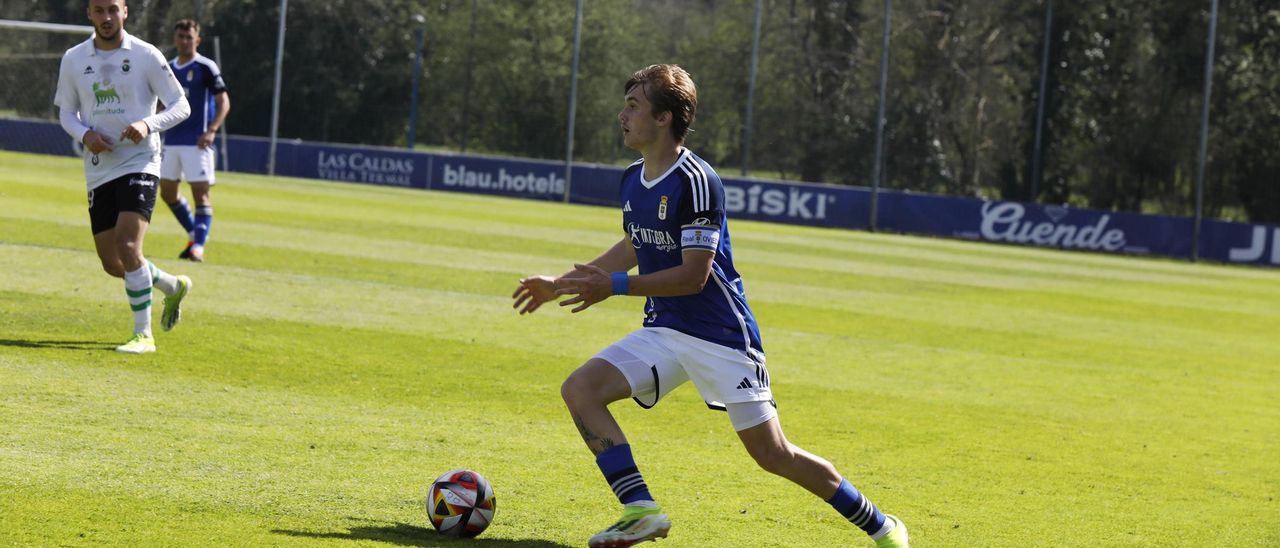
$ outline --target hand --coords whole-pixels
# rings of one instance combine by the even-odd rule
[[[129,140],[135,143],[138,143],[150,134],[150,130],[144,121],[139,121],[131,124],[124,129],[120,136],[120,140]]]
[[[216,130],[210,129],[198,137],[196,144],[199,149],[204,149],[210,146],[214,141],[217,135]]]
[[[560,283],[561,288],[556,291],[556,295],[574,295],[573,297],[560,302],[560,306],[580,305],[570,311],[576,313],[606,299],[612,295],[612,281],[609,273],[599,267],[592,265],[574,264],[575,269],[578,276],[573,278],[561,278]]]
[[[520,309],[520,314],[533,313],[544,303],[553,300],[557,297],[556,288],[556,280],[548,276],[532,276],[521,279],[517,288],[512,296],[515,301],[512,308]]]
[[[90,130],[84,134],[82,140],[83,144],[87,147],[89,151],[95,155],[105,151],[108,152],[113,151],[112,142],[109,138],[95,130]]]

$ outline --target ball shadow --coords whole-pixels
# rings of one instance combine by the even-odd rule
[[[566,548],[572,545],[538,539],[504,539],[476,538],[468,539],[448,537],[440,534],[433,529],[405,523],[384,522],[384,525],[353,526],[345,532],[321,532],[274,529],[272,533],[304,538],[360,540],[369,540],[383,542],[400,546],[427,547],[452,547],[470,545],[495,548],[508,547],[531,548]]]

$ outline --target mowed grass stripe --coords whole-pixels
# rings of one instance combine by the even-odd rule
[[[613,326],[614,334],[594,328],[583,332],[594,345],[578,352],[592,352],[608,344],[621,332],[638,327],[638,313],[621,301],[605,302],[592,315],[564,323],[544,312],[535,317],[521,318],[511,309],[510,293],[515,283],[501,283],[502,291],[474,293],[424,286],[399,285],[396,280],[377,282],[308,274],[303,266],[296,267],[302,272],[257,270],[211,264],[200,265],[199,270],[183,264],[160,265],[176,273],[191,272],[196,286],[184,313],[190,320],[204,311],[250,318],[296,321],[335,326],[365,327],[426,334],[462,340],[480,340],[534,350],[559,347],[561,343],[547,334],[569,334],[586,326]],[[51,273],[43,278],[19,278],[5,284],[11,290],[52,298],[67,297],[67,287],[75,287],[86,299],[104,304],[120,303],[125,306],[117,281],[95,274],[99,268],[95,257],[68,251],[31,250],[35,252],[13,253],[13,246],[0,245],[0,261],[20,261]],[[107,315],[116,320],[123,336],[127,336],[127,315]]]
[[[1218,330],[1229,345],[1233,339],[1259,340],[1254,337],[1273,328],[1246,314],[1223,314],[1210,326],[1200,315],[1165,307],[1167,312],[1151,317],[1148,310],[1111,306],[1107,309],[1129,316],[1118,322],[1105,316],[1067,313],[1061,305],[1055,313],[1043,312],[1038,303],[1062,303],[1031,291],[983,291],[983,299],[1006,302],[1002,304],[902,295],[889,286],[882,292],[854,291],[831,287],[848,279],[833,273],[816,272],[811,275],[797,275],[792,267],[761,269],[763,283],[752,283],[750,294],[755,300],[817,302],[833,308],[882,315],[889,318],[922,316],[925,309],[935,312],[931,317],[945,325],[966,325],[1082,334],[1090,330],[1142,339],[1166,336],[1175,343],[1192,339],[1178,335],[1179,329]],[[398,283],[411,286],[421,281],[432,287],[456,278],[463,291],[492,294],[495,285],[511,284],[525,271],[555,272],[568,261],[520,253],[496,252],[418,243],[410,240],[362,237],[335,232],[305,233],[299,230],[243,223],[230,228],[224,238],[222,255],[233,263],[251,266],[280,263],[298,266],[298,273],[317,272],[360,280]],[[80,228],[33,222],[2,222],[8,236],[34,240],[57,229],[72,237]],[[829,282],[821,286],[772,283],[772,278]],[[329,245],[317,249],[312,240],[318,236]],[[252,237],[237,237],[236,231],[251,230]],[[271,248],[255,255],[248,252],[251,248]],[[1173,319],[1182,319],[1173,329],[1165,328]],[[1082,296],[1086,301],[1110,302]],[[244,246],[240,243],[253,241],[256,245]],[[920,283],[911,288],[921,292]],[[951,284],[934,283],[943,288]],[[430,265],[437,268],[413,268]],[[1081,306],[1072,302],[1072,310]]]
[[[365,262],[371,259],[383,259],[387,261],[420,265],[448,266],[490,272],[507,271],[512,282],[523,272],[555,272],[567,262],[524,253],[492,252],[448,246],[420,244],[410,240],[362,237],[329,231],[307,234],[297,229],[277,229],[267,225],[239,224],[227,230],[226,243],[257,242],[260,246],[293,251],[299,260],[282,262],[359,279],[387,279],[390,275],[421,274],[422,270],[390,267],[385,263]],[[795,279],[823,283],[823,289],[810,290],[808,285],[787,284],[788,292],[802,293],[806,291],[817,300],[851,306],[864,310],[870,308],[837,297],[850,295],[848,291],[840,289],[827,289],[847,281],[847,277],[831,271],[819,271],[798,275],[791,266],[759,269],[761,284],[751,284],[753,299],[764,293],[764,299],[773,299],[769,279]],[[1030,329],[1053,329],[1056,323],[1050,318],[1039,318],[1033,301],[1010,303],[1022,310],[1016,313],[977,314],[974,309],[947,314],[940,310],[939,318],[957,318],[990,326],[994,320],[1013,318],[1019,320]],[[1244,317],[1221,330],[1229,334],[1248,334],[1269,329],[1268,324],[1251,321],[1251,317]],[[1110,322],[1090,316],[1082,316],[1073,326],[1063,326],[1067,332],[1078,332],[1080,326],[1097,329],[1107,329]],[[40,234],[52,228],[28,223],[14,223],[5,233],[21,237],[21,231]],[[1033,297],[1027,291],[985,291],[991,299]],[[237,264],[244,264],[248,257],[232,247],[223,254]],[[895,287],[888,286],[881,302],[888,304],[898,298]],[[1265,301],[1249,301],[1263,312],[1280,314]],[[270,257],[263,258],[273,261],[291,257],[287,254],[272,253]],[[1158,324],[1171,317],[1162,313],[1149,320]],[[328,245],[318,248],[313,242],[317,236]],[[1195,321],[1184,321],[1182,327],[1196,329]],[[346,254],[352,258],[348,263],[334,253]],[[466,238],[446,238],[445,241],[461,241],[465,246]],[[252,235],[237,236],[237,231],[250,230]],[[918,283],[909,288],[914,292],[922,291]],[[949,286],[951,282],[932,282],[936,286]],[[877,306],[870,309],[874,312],[883,311],[886,307]],[[904,298],[899,304],[912,302],[910,298]],[[870,285],[864,276],[860,285]],[[935,306],[929,303],[916,301],[923,306]],[[1132,335],[1142,338],[1145,333],[1138,332]],[[905,313],[915,315],[915,310],[907,309]],[[346,272],[334,272],[336,266]],[[830,295],[813,294],[828,291]],[[1175,342],[1186,338],[1174,337]],[[1133,318],[1146,322],[1147,318]],[[325,257],[335,258],[326,262]],[[796,263],[786,260],[787,265]],[[1206,324],[1201,319],[1199,326]]]
[[[216,312],[291,320],[306,319],[338,325],[418,325],[423,311],[450,316],[457,322],[416,327],[429,333],[433,328],[455,328],[449,336],[469,337],[477,326],[504,326],[518,330],[503,292],[517,276],[497,274],[482,275],[440,267],[407,269],[400,265],[315,253],[274,253],[271,259],[298,266],[288,277],[275,272],[210,267],[223,274],[211,277],[216,285],[202,290],[221,296],[209,309]],[[870,317],[857,329],[885,337],[899,332],[926,345],[937,336],[944,340],[936,345],[984,348],[1001,344],[1017,345],[1026,337],[1038,342],[1036,356],[1050,358],[1064,354],[1119,365],[1177,349],[1184,355],[1216,364],[1232,355],[1275,358],[1272,345],[1244,334],[1225,333],[1206,343],[1185,335],[1192,330],[1091,318],[1058,318],[992,307],[980,308],[967,305],[944,307],[920,299],[915,309],[872,307],[855,316]],[[820,290],[811,295],[796,290],[794,300],[781,299],[756,303],[763,321],[775,310],[799,316],[795,322],[783,322],[794,329],[835,335],[854,315],[852,307],[802,306],[798,302],[824,303]],[[65,252],[44,258],[7,257],[11,262],[54,265],[81,259],[83,271],[91,271],[96,263],[85,261],[86,253]],[[634,313],[623,300],[612,300],[596,311],[614,310],[615,325],[621,330],[634,326]],[[73,284],[82,277],[78,269],[62,270],[63,280],[40,279],[26,291],[41,292],[46,287]],[[452,283],[454,278],[462,292],[418,289]],[[336,277],[352,281],[338,290],[322,290]],[[1132,340],[1149,341],[1147,354]],[[949,337],[958,328],[965,328],[959,341]],[[227,258],[239,263],[247,262],[233,252]],[[385,311],[388,302],[398,303],[395,310]],[[0,247],[1,258],[9,248]]]
[[[803,252],[806,256],[838,253],[841,258],[858,262],[879,263],[930,268],[959,273],[974,267],[998,273],[1083,281],[1114,281],[1189,285],[1193,286],[1214,285],[1217,281],[1195,276],[1146,271],[1126,271],[1121,269],[1058,263],[1034,259],[1017,259],[967,254],[960,250],[956,252],[942,252],[905,246],[894,249],[883,246],[872,247],[853,243],[836,243],[825,240],[796,241],[792,239],[781,242],[747,239],[749,249],[787,253]]]

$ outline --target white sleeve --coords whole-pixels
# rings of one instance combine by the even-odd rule
[[[184,120],[190,115],[191,109],[180,84],[172,72],[168,63],[158,51],[153,49],[150,54],[153,66],[148,75],[148,81],[152,90],[160,101],[166,106],[164,110],[148,117],[143,120],[147,125],[152,133],[161,132],[175,126]]]
[[[180,94],[177,98],[170,101],[164,101],[166,106],[164,110],[146,118],[143,121],[148,127],[151,133],[161,132],[171,128],[179,124],[189,116],[191,111],[187,98]]]
[[[77,142],[83,142],[83,137],[91,128],[86,125],[81,121],[77,112],[64,108],[60,108],[60,122],[63,129]]]
[[[68,60],[70,52],[62,57],[54,102],[54,103],[64,111],[70,111],[74,113],[78,113],[80,109],[79,98],[75,85],[75,76],[69,68],[71,66]]]

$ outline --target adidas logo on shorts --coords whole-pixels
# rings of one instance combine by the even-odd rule
[[[753,387],[750,382],[745,376],[736,388],[739,389],[749,389]]]

